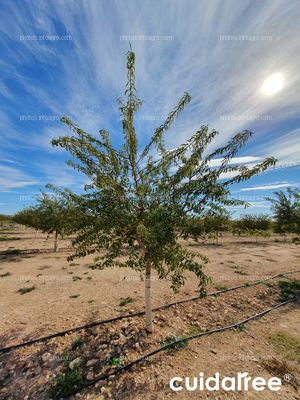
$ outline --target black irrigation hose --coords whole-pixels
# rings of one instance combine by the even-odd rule
[[[238,322],[208,331],[185,337],[164,345],[152,351],[145,354],[131,362],[109,373],[101,375],[95,379],[91,381],[86,383],[68,395],[68,397],[75,394],[80,391],[96,384],[97,382],[106,380],[114,376],[130,369],[135,365],[162,351],[164,351],[180,343],[216,333],[222,332],[228,330],[233,329],[254,320],[264,316],[272,311],[277,309],[290,303],[296,301],[300,299],[300,297],[295,297],[295,298],[282,302],[270,307],[267,309]]]
[[[0,354],[4,353],[20,348],[28,346],[54,338],[66,335],[67,334],[77,332],[81,330],[91,328],[96,326],[103,325],[108,323],[113,322],[127,318],[140,316],[145,314],[145,311],[139,311],[131,314],[127,314],[103,320],[91,322],[91,323],[66,330],[62,331],[42,337],[6,347],[0,349]],[[240,288],[244,288],[254,286],[279,277],[300,272],[300,270],[293,270],[282,273],[260,280],[254,282],[250,284],[241,285],[235,286],[230,288],[209,293],[207,296],[215,296],[230,291],[236,290]],[[199,299],[199,295],[182,300],[177,301],[160,306],[152,309],[152,311],[160,311],[162,310],[178,304],[181,304]]]

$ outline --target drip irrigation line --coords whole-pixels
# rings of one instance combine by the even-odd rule
[[[127,318],[135,317],[140,316],[145,314],[145,311],[139,311],[137,312],[123,315],[89,323],[84,325],[58,332],[49,335],[23,342],[17,344],[2,348],[0,348],[0,354],[7,353],[7,352],[28,346],[68,334],[77,332],[81,330],[92,328],[96,326],[103,325],[109,323],[118,321]],[[271,280],[288,275],[300,272],[300,270],[293,270],[282,273],[260,280],[254,282],[241,285],[234,286],[229,288],[208,293],[207,296],[216,296],[224,293],[242,288],[245,288],[257,285],[265,282]],[[160,311],[175,305],[181,304],[201,299],[199,296],[195,296],[189,298],[177,301],[160,306],[152,309],[152,311]]]
[[[183,342],[214,334],[233,329],[245,324],[253,320],[260,318],[269,313],[279,308],[288,304],[296,301],[300,299],[300,297],[295,297],[295,298],[276,304],[262,311],[235,323],[218,328],[212,329],[212,330],[185,337],[164,345],[149,352],[145,354],[131,362],[109,373],[101,375],[91,381],[86,383],[81,387],[75,390],[67,396],[68,397],[77,393],[82,390],[95,385],[98,381],[104,381],[108,379],[132,368],[133,366],[142,362],[154,355],[161,352],[173,347]]]

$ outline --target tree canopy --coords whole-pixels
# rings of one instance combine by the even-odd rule
[[[20,224],[39,230],[48,234],[54,233],[55,238],[54,245],[54,250],[58,252],[58,235],[62,236],[65,234],[70,233],[73,229],[74,208],[72,206],[65,198],[47,194],[43,192],[36,199],[38,205],[26,208],[14,215],[14,221]]]
[[[274,192],[274,197],[267,197],[266,199],[272,203],[271,209],[272,209],[275,221],[275,232],[283,234],[289,233],[293,233],[300,234],[300,193],[299,189],[289,188],[285,191],[280,191]]]
[[[97,137],[86,132],[68,117],[63,117],[61,121],[70,128],[72,134],[53,140],[52,144],[63,148],[71,154],[70,166],[84,174],[90,182],[85,188],[85,194],[78,195],[68,190],[56,190],[75,205],[81,217],[75,220],[77,236],[73,242],[74,252],[71,258],[80,257],[105,250],[104,254],[98,257],[94,267],[102,268],[115,265],[132,268],[146,274],[146,330],[151,331],[151,317],[150,298],[151,270],[155,269],[159,278],[169,278],[173,290],[178,290],[185,280],[184,271],[191,271],[197,275],[200,293],[205,295],[206,276],[203,270],[206,259],[187,250],[177,240],[186,221],[186,217],[197,218],[211,210],[217,210],[225,206],[235,206],[245,203],[231,197],[229,188],[232,184],[247,180],[275,164],[275,159],[271,157],[252,167],[241,165],[232,165],[231,160],[251,137],[253,133],[247,130],[237,133],[224,145],[209,153],[207,147],[219,133],[215,130],[209,130],[208,126],[202,125],[186,142],[171,150],[166,149],[165,136],[175,120],[191,100],[191,95],[185,93],[163,123],[157,128],[144,148],[140,148],[133,119],[143,103],[137,96],[135,81],[135,53],[130,50],[127,54],[127,81],[124,101],[119,99],[119,107],[122,119],[123,143],[118,146],[114,146],[109,132],[102,128]]]

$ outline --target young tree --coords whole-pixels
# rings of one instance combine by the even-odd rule
[[[38,222],[39,216],[36,208],[34,207],[28,207],[16,213],[13,217],[13,221],[17,223],[18,224],[26,226],[38,230]]]
[[[263,214],[243,214],[239,219],[232,222],[232,230],[233,234],[239,234],[239,235],[243,234],[251,236],[256,238],[256,242],[258,241],[258,237],[262,237],[266,238],[270,237],[271,221],[270,216]]]
[[[48,235],[54,233],[54,251],[57,252],[59,247],[58,244],[59,236],[63,237],[63,235],[71,232],[73,228],[72,218],[74,215],[72,207],[67,202],[65,198],[52,196],[42,192],[40,196],[36,199],[38,204],[34,207],[30,207],[19,212],[14,217],[14,221],[21,224],[34,228],[48,234]]]
[[[0,229],[3,230],[7,228],[11,228],[13,227],[13,223],[12,216],[8,215],[6,215],[0,214]]]
[[[224,208],[220,207],[215,210],[210,210],[198,218],[188,216],[184,225],[183,226],[181,234],[184,239],[192,238],[197,241],[200,237],[203,240],[214,238],[217,244],[219,238],[220,232],[227,231],[230,226],[230,213]]]
[[[283,234],[286,241],[286,233],[293,233],[300,234],[300,193],[299,189],[288,188],[286,191],[287,192],[281,191],[274,192],[275,198],[267,197],[266,200],[270,201],[272,205],[271,209],[272,209],[275,221],[275,233]]]
[[[230,214],[227,210],[223,208],[220,208],[214,211],[209,211],[205,216],[203,220],[204,224],[204,229],[207,237],[212,237],[216,240],[216,244],[220,243],[219,242],[219,237],[220,233],[228,230],[229,228],[230,218]]]
[[[205,257],[196,256],[179,244],[177,240],[187,216],[194,218],[201,216],[214,206],[245,204],[230,197],[229,186],[234,183],[246,180],[275,164],[275,158],[268,158],[252,168],[239,165],[233,166],[229,163],[252,134],[249,130],[234,135],[227,144],[206,155],[204,151],[217,134],[215,130],[209,131],[207,126],[203,126],[185,143],[172,150],[167,150],[163,138],[174,120],[191,100],[190,94],[185,93],[163,123],[155,131],[147,145],[140,152],[134,122],[134,117],[142,103],[137,97],[135,85],[135,54],[130,50],[127,54],[127,83],[124,101],[119,99],[119,108],[121,113],[124,140],[122,145],[117,148],[112,145],[109,132],[100,129],[100,138],[87,133],[67,117],[61,119],[73,132],[73,136],[64,136],[52,141],[53,145],[66,149],[74,158],[68,164],[85,174],[91,183],[85,187],[85,194],[79,196],[67,190],[60,192],[78,206],[81,221],[76,221],[77,236],[73,243],[75,251],[70,259],[105,250],[105,254],[97,259],[95,267],[102,268],[115,265],[129,267],[145,273],[145,296],[146,328],[148,332],[152,332],[151,299],[151,277],[152,269],[156,270],[159,278],[169,278],[173,289],[178,290],[185,280],[184,271],[188,270],[195,273],[199,281],[200,295],[205,294],[206,276],[202,270],[206,261]],[[212,167],[210,161],[221,156],[220,167]],[[228,172],[236,174],[232,178],[220,180],[222,174]],[[126,259],[120,259],[120,255],[125,255]]]

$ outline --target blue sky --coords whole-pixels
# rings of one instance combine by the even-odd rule
[[[62,150],[51,147],[49,140],[67,132],[58,120],[61,115],[69,115],[84,129],[96,135],[100,127],[109,130],[116,145],[120,142],[122,135],[116,99],[124,92],[126,67],[125,56],[130,40],[137,57],[137,89],[145,104],[137,119],[137,124],[140,146],[146,143],[154,129],[186,90],[192,95],[192,101],[168,133],[167,145],[171,148],[186,140],[204,123],[220,131],[215,145],[223,144],[235,133],[244,129],[253,130],[254,136],[239,155],[239,161],[251,166],[266,156],[275,156],[279,161],[275,169],[232,188],[235,196],[251,203],[251,212],[269,212],[268,204],[264,199],[276,190],[300,186],[300,119],[299,108],[300,86],[300,44],[299,31],[300,5],[297,0],[283,1],[271,0],[255,1],[167,0],[156,1],[54,0],[50,1],[0,0],[1,9],[0,40],[0,213],[10,214],[32,203],[34,197],[45,184],[50,183],[80,191],[86,182],[85,177],[69,168],[65,163],[69,156]],[[260,89],[265,79],[276,72],[284,76],[284,87],[278,92],[269,96],[262,94]]]

